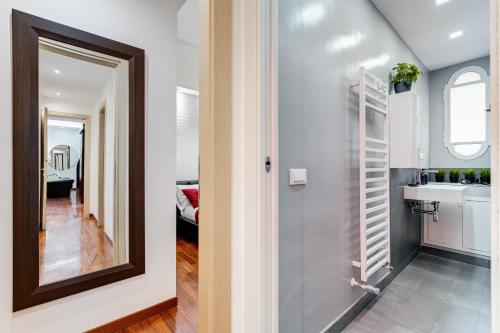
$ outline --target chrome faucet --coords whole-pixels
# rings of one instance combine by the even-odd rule
[[[416,183],[417,185],[421,185],[422,174],[427,173],[436,173],[437,171],[438,170],[430,169],[422,169],[418,168],[416,174]]]

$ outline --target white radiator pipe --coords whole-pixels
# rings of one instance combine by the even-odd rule
[[[379,296],[381,292],[380,289],[362,282],[361,283],[357,282],[355,278],[352,278],[351,281],[351,287],[359,287],[369,293]]]

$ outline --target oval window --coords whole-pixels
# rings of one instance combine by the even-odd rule
[[[472,66],[461,69],[452,76],[445,88],[445,134],[444,132],[445,145],[453,156],[457,158],[466,160],[478,158],[486,152],[489,146],[488,110],[489,106],[489,78],[486,72],[480,67],[476,66]]]

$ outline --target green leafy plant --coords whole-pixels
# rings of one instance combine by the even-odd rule
[[[476,171],[473,169],[465,169],[463,172],[464,176],[469,177],[476,177]]]
[[[489,168],[484,168],[480,170],[480,177],[490,177],[491,173]]]
[[[453,177],[458,177],[460,174],[460,169],[452,169],[449,171],[449,175]]]
[[[445,169],[440,169],[442,168],[438,169],[437,169],[435,174],[437,175],[435,176],[444,177],[445,175]]]
[[[393,71],[392,78],[392,84],[403,82],[409,85],[416,82],[419,76],[419,75],[423,74],[415,64],[402,63],[398,63],[392,70]]]

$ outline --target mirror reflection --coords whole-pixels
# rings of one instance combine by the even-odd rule
[[[105,269],[128,262],[128,210],[127,206],[128,180],[127,168],[128,150],[128,61],[50,40],[39,39],[40,162],[40,185],[39,278],[40,285],[56,282]]]
[[[49,167],[56,171],[63,171],[73,169],[79,161],[80,157],[79,158],[80,153],[74,148],[68,145],[58,145],[50,150],[48,164],[49,162]]]

